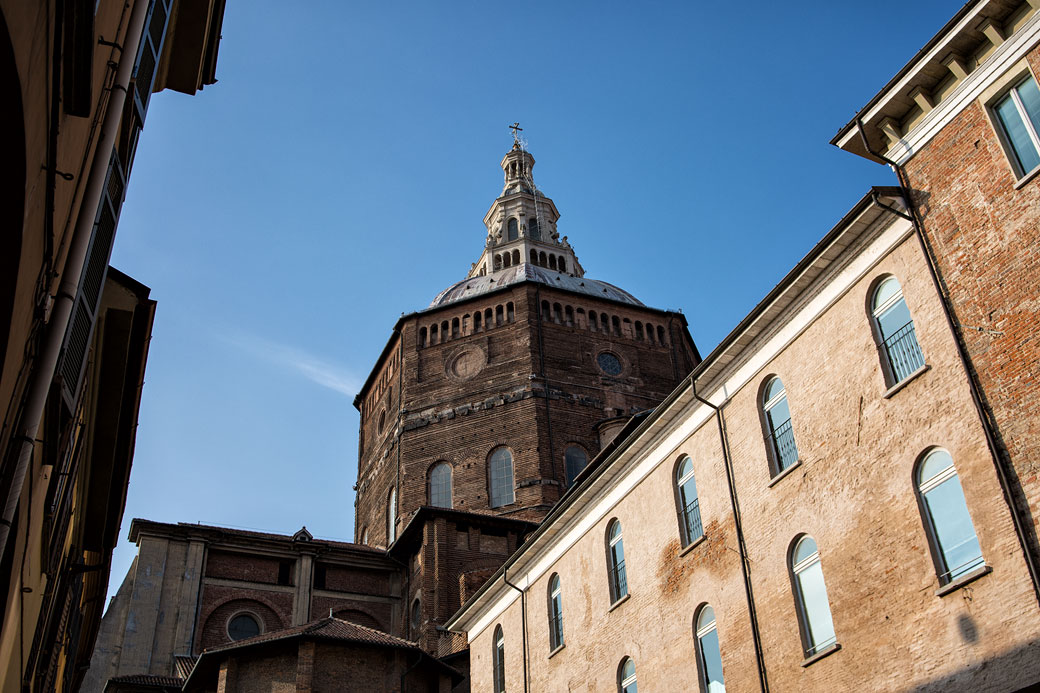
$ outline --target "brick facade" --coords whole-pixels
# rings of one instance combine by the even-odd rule
[[[640,690],[705,689],[704,671],[698,661],[695,619],[704,605],[713,607],[726,690],[960,690],[1016,690],[1040,681],[1040,615],[1029,574],[962,363],[926,258],[909,222],[884,208],[900,211],[898,189],[873,192],[755,311],[622,446],[609,455],[510,560],[510,580],[525,590],[523,599],[497,575],[445,626],[469,633],[472,690],[492,690],[494,637],[499,626],[504,634],[506,690],[613,690],[623,658],[634,660]],[[938,447],[950,453],[985,564],[959,582],[942,579],[915,475],[921,458]],[[872,294],[886,276],[898,279],[926,365],[894,388],[885,378],[883,353],[872,328]],[[790,551],[803,535],[816,540],[836,642],[814,657],[801,625]],[[763,392],[773,375],[785,383],[798,460],[779,474],[769,460],[771,441],[763,424]],[[692,460],[703,535],[684,549],[676,487],[677,465],[687,456]],[[627,595],[612,605],[607,544],[608,530],[616,519],[622,527]],[[561,579],[564,647],[553,650],[549,632],[549,584],[554,575]]]
[[[983,102],[975,100],[905,165],[906,176],[918,207],[925,232],[934,249],[940,274],[947,288],[954,318],[1003,448],[1021,487],[1035,531],[1040,515],[1040,369],[1040,328],[1037,323],[1038,303],[1036,280],[1040,273],[1040,226],[1036,211],[1040,205],[1040,183],[1034,179],[1020,186],[997,135]],[[1040,74],[1040,51],[1033,49],[1026,58],[1033,75]]]

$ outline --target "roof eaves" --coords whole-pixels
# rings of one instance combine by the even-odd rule
[[[886,95],[917,67],[920,61],[946,38],[950,31],[956,27],[976,6],[988,4],[991,0],[969,0],[913,57],[910,61],[905,64],[866,105],[859,109],[854,117],[836,133],[829,143],[835,146],[840,146],[839,142],[857,125],[859,119],[863,117],[884,99]]]

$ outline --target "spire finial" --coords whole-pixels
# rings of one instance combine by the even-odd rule
[[[513,135],[514,141],[513,148],[519,148],[520,146],[519,131],[520,133],[523,129],[519,126],[519,122],[514,122],[514,124],[510,126]]]

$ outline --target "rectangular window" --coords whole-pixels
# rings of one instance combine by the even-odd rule
[[[1040,128],[1040,90],[1032,76],[1028,76],[1024,81],[1018,83],[1002,98],[994,103],[992,107],[1003,132],[1006,143],[1010,150],[1009,157],[1017,168],[1016,174],[1021,178],[1040,166],[1040,137],[1037,132]]]

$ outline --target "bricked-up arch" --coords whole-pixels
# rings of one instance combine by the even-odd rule
[[[242,613],[249,614],[257,620],[263,633],[281,629],[284,625],[275,610],[259,599],[232,599],[221,604],[212,610],[205,619],[200,638],[201,649],[217,646],[231,642],[228,632],[228,625],[235,616]]]
[[[0,129],[3,133],[4,146],[0,158],[0,218],[0,332],[4,337],[0,342],[0,372],[2,372],[11,333],[15,293],[21,254],[24,209],[26,160],[22,92],[13,49],[6,23],[0,13],[0,94],[4,95],[0,103]]]
[[[565,473],[567,486],[571,486],[574,480],[586,466],[588,461],[588,455],[585,449],[581,446],[575,443],[569,443],[565,449],[564,460]]]
[[[434,507],[452,508],[452,466],[447,462],[441,461],[434,464],[428,472],[428,504]]]
[[[334,611],[334,617],[374,629],[386,632],[382,623],[372,615],[361,610],[349,608]]]
[[[489,507],[495,508],[515,503],[515,488],[513,454],[507,446],[501,446],[494,449],[488,457],[488,493]]]

